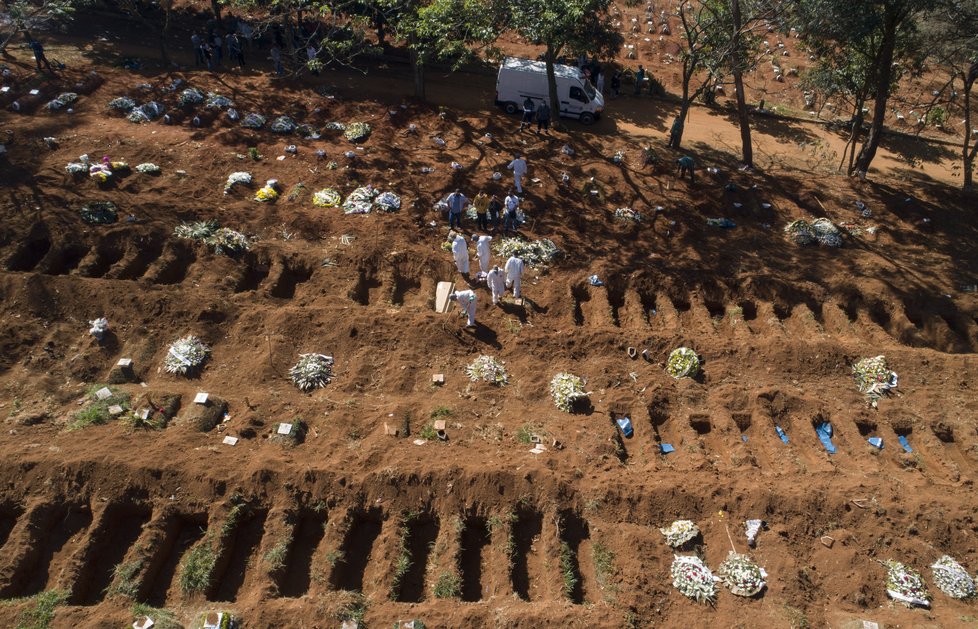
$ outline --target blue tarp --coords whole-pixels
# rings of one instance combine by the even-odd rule
[[[899,435],[898,440],[902,447],[908,453],[912,453],[913,451],[905,435]]]
[[[667,454],[675,451],[674,447],[671,444],[665,443],[660,443],[660,450],[662,454]]]
[[[630,419],[627,417],[622,417],[615,420],[617,424],[621,430],[624,437],[629,438],[633,437],[633,428]]]
[[[785,444],[789,444],[789,439],[787,435],[783,429],[779,426],[775,426],[776,432],[779,437]]]
[[[816,434],[827,451],[831,454],[836,453],[836,448],[831,440],[832,434],[832,428],[830,422],[823,422],[815,427]]]
[[[867,439],[871,445],[879,449],[883,449],[883,442],[882,438],[878,437],[871,437]]]
[[[743,442],[746,443],[748,442],[748,438],[747,435],[743,434],[741,436]]]

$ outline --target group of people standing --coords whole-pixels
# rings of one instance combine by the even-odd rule
[[[224,47],[227,46],[227,56],[231,63],[239,68],[246,65],[243,51],[242,42],[239,35],[235,32],[223,37],[218,32],[212,32],[203,37],[197,33],[192,34],[191,41],[195,57],[194,63],[197,68],[203,66],[210,70],[221,66],[224,56]]]
[[[514,255],[509,257],[502,268],[497,264],[493,265],[491,248],[492,236],[474,234],[471,240],[476,243],[476,252],[479,263],[479,272],[476,277],[476,284],[484,279],[490,292],[493,305],[500,305],[507,289],[511,289],[514,298],[522,300],[521,281],[525,266],[522,259]],[[476,320],[477,295],[473,289],[452,292],[448,299],[458,303],[462,314],[467,317],[467,327],[474,327]],[[468,246],[464,236],[457,234],[452,241],[452,251],[457,270],[468,280],[470,272]]]

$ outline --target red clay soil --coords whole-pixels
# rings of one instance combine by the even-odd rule
[[[338,75],[336,98],[257,74],[137,74],[99,66],[104,83],[85,87],[72,112],[3,112],[1,131],[8,131],[0,215],[0,482],[0,596],[14,599],[57,588],[67,594],[52,627],[119,627],[132,623],[134,602],[168,609],[187,627],[207,609],[231,610],[248,627],[332,627],[361,600],[369,627],[419,618],[429,627],[651,626],[842,627],[863,619],[885,626],[952,627],[973,624],[974,604],[951,600],[932,585],[933,610],[909,609],[886,598],[884,559],[897,559],[924,571],[944,552],[977,568],[975,505],[978,315],[973,201],[953,190],[948,159],[925,144],[908,146],[925,166],[911,170],[900,152],[886,152],[873,182],[834,176],[833,139],[801,123],[758,121],[759,142],[770,159],[755,174],[736,171],[736,130],[724,116],[696,112],[687,143],[700,164],[696,184],[675,180],[661,134],[668,111],[623,98],[600,127],[542,138],[515,132],[516,120],[486,107],[437,109],[398,99],[364,100]],[[478,329],[432,309],[436,281],[464,282],[441,246],[448,229],[432,203],[453,189],[505,193],[511,152],[524,151],[530,165],[523,236],[552,239],[564,254],[549,267],[528,269],[524,303],[493,308],[479,286]],[[320,141],[243,129],[221,117],[194,129],[189,110],[179,124],[131,124],[106,107],[119,94],[150,98],[137,84],[151,82],[154,97],[177,111],[176,94],[158,89],[176,79],[232,97],[242,113],[286,114],[303,123],[368,121],[374,132],[359,150],[330,130]],[[721,591],[715,605],[696,604],[671,587],[672,552],[657,530],[679,517],[695,520],[703,534],[698,550],[714,570],[732,548],[747,551],[742,522],[755,517],[768,522],[751,554],[768,573],[768,590],[750,600]],[[122,419],[74,430],[68,427],[120,358],[133,358],[137,382],[115,385],[137,410],[179,395],[180,409],[164,430],[136,429]],[[331,185],[345,194],[367,183],[403,196],[401,212],[352,215],[311,205],[312,192]],[[233,259],[172,234],[181,221],[212,219],[254,238],[249,252]],[[842,248],[798,247],[782,237],[787,222],[816,216],[878,230],[846,237]],[[871,410],[849,376],[852,361],[880,353],[900,376],[899,392]],[[132,172],[106,190],[63,169],[82,154],[161,166],[159,177]],[[171,341],[197,334],[213,349],[203,373],[189,380],[160,370]],[[335,356],[334,382],[308,394],[296,390],[287,374],[300,353]],[[572,415],[555,409],[547,388],[559,370],[586,377],[590,403]],[[503,388],[468,381],[463,369],[481,353],[504,360],[511,381]],[[665,357],[679,345],[694,348],[704,360],[702,377],[675,381],[664,370]],[[112,200],[119,208],[119,223],[91,227],[80,220],[79,207],[91,200]],[[198,431],[199,391],[228,402],[227,419],[208,432]],[[210,549],[214,563],[200,592],[186,593],[187,561]],[[94,69],[78,56],[61,84],[37,83],[46,101]],[[434,415],[446,418],[449,440],[414,444]],[[252,201],[256,187],[274,177],[285,194],[273,205]],[[612,407],[629,411],[636,434],[621,440],[611,419]],[[34,602],[0,605],[0,624],[13,627]],[[301,419],[305,438],[286,442],[274,435],[279,423]],[[256,186],[222,194],[229,173],[251,171]],[[812,426],[830,420],[838,453],[824,452]],[[666,163],[659,172],[641,164],[640,148],[652,142]],[[90,319],[107,316],[110,332],[100,344],[87,333]],[[615,222],[619,206],[641,211],[641,224]],[[580,188],[592,176],[606,191],[599,202]],[[528,434],[541,435],[548,450],[531,455]],[[651,361],[628,359],[628,346],[649,350]],[[407,83],[381,70],[391,95]],[[457,78],[491,92],[491,77]],[[731,230],[707,225],[720,216],[737,223]],[[385,436],[384,423],[411,433]],[[901,452],[899,436],[906,436],[915,452]],[[436,101],[450,84],[435,80]]]

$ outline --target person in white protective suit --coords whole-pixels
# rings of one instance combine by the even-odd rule
[[[471,290],[465,290],[461,291],[456,291],[450,294],[448,298],[452,301],[457,301],[463,315],[467,316],[467,327],[475,327],[476,305],[477,300],[475,292]]]
[[[514,297],[521,298],[521,278],[524,271],[524,262],[519,258],[515,256],[511,256],[507,261],[505,265],[506,278],[506,285],[512,287]]]
[[[492,304],[498,305],[505,293],[505,271],[496,265],[487,273],[487,283],[492,295]]]
[[[469,257],[466,240],[462,235],[456,235],[452,245],[452,251],[458,271],[464,275],[468,275],[469,271]]]
[[[490,268],[491,254],[490,244],[492,240],[492,236],[486,235],[478,236],[473,234],[472,240],[477,243],[476,245],[476,251],[479,259],[480,271],[487,274]]]

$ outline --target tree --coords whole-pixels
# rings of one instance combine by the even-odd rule
[[[406,42],[414,80],[415,96],[420,99],[425,99],[425,80],[424,75],[426,66],[435,61],[451,62],[453,70],[475,57],[481,48],[490,47],[499,36],[500,15],[497,7],[488,0],[380,0],[376,4],[382,13],[382,20],[396,37]]]
[[[6,32],[0,36],[0,52],[5,51],[10,41],[20,32],[30,37],[32,31],[40,27],[69,21],[73,18],[75,10],[88,2],[84,0],[0,0],[0,24],[4,25]]]
[[[170,64],[167,46],[167,38],[169,33],[170,21],[173,9],[173,0],[159,0],[158,7],[162,13],[162,17],[158,20],[151,18],[149,14],[156,12],[157,6],[143,4],[142,0],[117,0],[118,4],[122,11],[138,21],[151,32],[158,29],[160,37],[159,41],[161,60],[165,66]]]
[[[559,120],[559,105],[554,66],[558,59],[566,53],[581,54],[595,54],[612,58],[619,52],[624,40],[607,12],[611,0],[513,0],[509,7],[512,28],[523,38],[533,44],[544,46],[544,61],[546,65],[549,98],[553,120]]]
[[[850,168],[850,174],[855,173],[864,178],[877,152],[883,131],[888,101],[904,70],[904,64],[897,62],[912,60],[919,52],[922,44],[917,36],[917,18],[922,11],[932,4],[931,0],[864,0],[856,3],[851,0],[801,0],[797,5],[797,13],[808,42],[829,52],[836,51],[831,56],[836,67],[848,66],[863,73],[859,81],[865,98],[873,98],[873,116],[868,134]],[[853,137],[858,134],[862,125],[862,106],[854,117]],[[838,51],[859,51],[863,59],[855,59]]]
[[[701,95],[709,86],[719,81],[725,73],[725,66],[731,55],[736,38],[732,36],[728,25],[733,23],[727,4],[722,0],[681,0],[675,16],[679,18],[681,26],[682,93],[679,112],[671,127],[668,147],[680,149],[686,120],[693,101]]]
[[[933,57],[947,72],[950,78],[944,91],[950,91],[953,99],[959,83],[963,117],[962,154],[963,190],[973,190],[973,182],[975,161],[978,154],[978,142],[973,141],[972,110],[972,90],[978,78],[978,0],[942,0],[932,17],[925,25],[925,38],[936,43]]]

